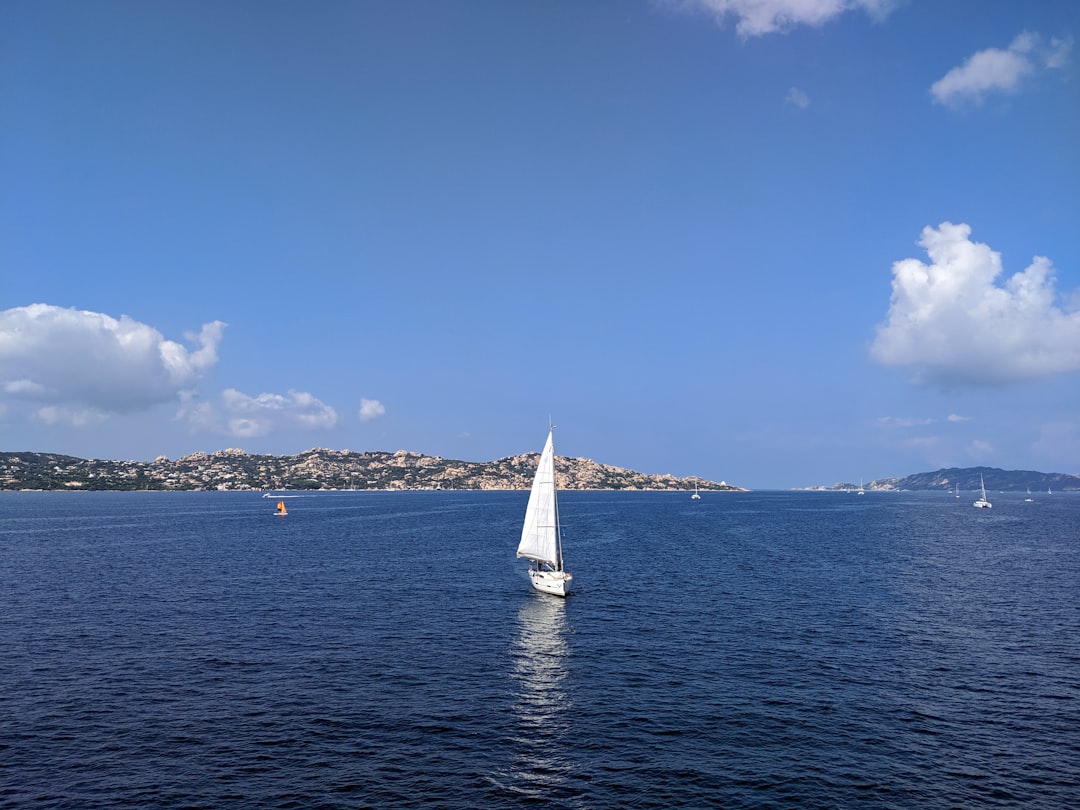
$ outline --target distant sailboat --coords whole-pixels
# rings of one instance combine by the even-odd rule
[[[955,487],[955,497],[958,498],[960,497],[958,482],[956,482]]]
[[[283,517],[287,515],[287,511],[283,500],[279,500],[276,508],[275,515],[279,517]]]
[[[983,475],[980,473],[981,497],[973,502],[973,506],[980,508],[991,508],[992,504],[987,499]]]
[[[698,486],[696,485],[695,484],[695,489],[693,495],[691,496],[692,500],[699,500],[702,498],[701,497],[698,490]]]
[[[857,493],[859,495],[865,495],[865,489],[864,491],[863,480],[861,476],[860,478],[860,484],[859,489]]]
[[[559,596],[566,596],[573,576],[565,570],[562,552],[555,477],[552,425],[538,464],[528,502],[520,540],[516,555],[531,560],[533,564],[528,571],[534,589]]]
[[[1027,489],[1027,496],[1029,496],[1025,498],[1025,502],[1033,502],[1033,498],[1031,496],[1031,491],[1029,486]]]

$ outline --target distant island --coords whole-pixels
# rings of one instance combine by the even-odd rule
[[[0,490],[97,491],[313,490],[528,490],[540,455],[534,452],[483,463],[445,459],[407,451],[387,452],[340,451],[316,448],[296,455],[252,455],[238,449],[227,449],[208,454],[200,452],[173,460],[161,455],[152,462],[89,460],[60,454],[28,452],[0,452]],[[738,487],[697,478],[645,474],[580,458],[557,457],[556,472],[559,488],[571,490],[657,490],[748,491]]]
[[[954,490],[958,487],[962,491],[969,492],[980,490],[980,474],[988,491],[1044,492],[1051,491],[1080,491],[1080,475],[1017,470],[1010,471],[992,467],[972,467],[968,468],[951,468],[899,477],[879,479],[861,486],[868,491],[905,491]],[[807,487],[812,490],[858,490],[860,486],[846,481],[829,486]]]

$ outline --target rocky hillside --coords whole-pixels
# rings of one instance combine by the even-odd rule
[[[487,462],[466,462],[408,452],[360,452],[314,449],[292,456],[252,455],[234,448],[210,453],[196,453],[173,461],[163,456],[151,462],[89,460],[56,454],[0,452],[0,490],[173,490],[456,489],[478,490],[529,489],[539,456],[536,452]],[[737,487],[696,478],[676,478],[670,475],[650,475],[599,463],[590,459],[558,457],[556,461],[558,483],[561,489],[680,490],[690,489],[740,491]]]

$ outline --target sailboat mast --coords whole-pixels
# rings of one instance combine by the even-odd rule
[[[557,554],[557,570],[563,571],[563,560],[561,526],[559,517],[557,477],[555,460],[556,456],[553,445],[552,452],[552,494],[554,510]],[[549,418],[549,431],[553,433],[555,426],[550,424]]]

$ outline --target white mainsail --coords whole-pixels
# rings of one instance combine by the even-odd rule
[[[983,476],[980,472],[981,495],[980,498],[973,502],[973,506],[981,508],[992,508],[992,504],[987,499]]]
[[[517,551],[517,557],[524,557],[561,568],[561,559],[558,540],[558,522],[554,468],[553,434],[549,429],[549,434],[542,452],[529,497],[521,538]]]
[[[561,542],[555,478],[552,429],[549,434],[540,458],[530,494],[516,557],[526,557],[534,562],[528,573],[533,587],[541,591],[559,596],[567,596],[573,576],[564,569]]]

